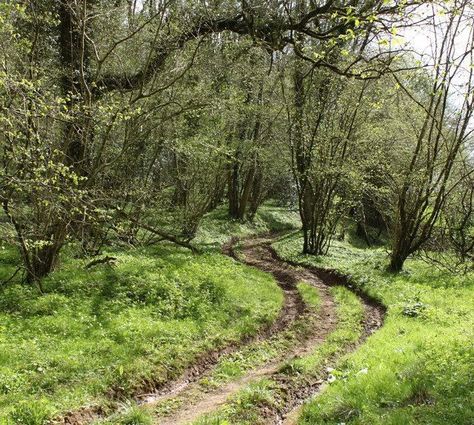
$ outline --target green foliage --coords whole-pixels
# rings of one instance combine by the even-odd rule
[[[21,425],[45,425],[48,423],[53,411],[50,405],[47,401],[33,401],[20,403],[11,413],[11,418],[14,424]]]
[[[61,268],[44,281],[46,293],[43,297],[30,287],[13,283],[1,289],[0,364],[0,418],[15,417],[36,425],[43,415],[34,401],[40,393],[57,412],[76,408],[87,403],[102,403],[108,389],[129,396],[145,381],[163,382],[176,376],[200,354],[252,334],[275,319],[282,303],[282,295],[271,277],[237,263],[233,260],[216,253],[197,256],[169,245],[150,248],[108,252],[117,258],[117,266],[100,265],[88,270],[84,269],[85,261],[74,259],[65,252]]]
[[[421,315],[426,308],[426,305],[422,302],[421,302],[419,297],[415,297],[415,298],[408,300],[403,306],[403,314],[410,317],[417,317]]]
[[[447,65],[428,71],[407,55],[394,56],[390,50],[397,45],[397,20],[412,19],[411,1],[395,0],[347,6],[331,1],[321,11],[312,1],[293,7],[257,0],[248,8],[244,2],[69,2],[48,0],[24,2],[0,1],[0,301],[0,414],[21,422],[42,422],[42,409],[31,401],[42,396],[56,409],[74,408],[86,402],[103,402],[105,392],[127,397],[144,382],[170,380],[201,353],[249,335],[275,318],[283,298],[270,277],[238,265],[215,252],[231,237],[299,228],[298,214],[289,214],[269,203],[258,209],[270,196],[293,203],[297,191],[305,231],[310,228],[308,252],[326,253],[338,223],[349,215],[361,222],[371,218],[381,231],[387,224],[395,244],[394,271],[406,257],[428,242],[433,229],[446,221],[446,236],[463,264],[472,257],[472,192],[466,197],[472,165],[468,146],[472,102],[452,106],[454,88],[462,95],[472,92],[471,82],[454,87],[455,75],[464,71],[471,47],[462,55],[458,27],[474,13],[468,1],[443,7],[443,19],[452,19],[445,46],[446,57],[432,61]],[[289,237],[278,246],[290,258],[336,267],[353,275],[354,282],[390,305],[389,318],[413,340],[401,349],[428,359],[427,338],[435,337],[435,326],[447,333],[454,347],[469,332],[461,325],[471,319],[471,278],[438,274],[415,261],[410,272],[394,277],[383,274],[383,250],[361,251],[336,243],[327,259],[299,258],[295,247],[302,241]],[[263,345],[233,362],[222,363],[220,380],[228,379],[285,348],[284,340]],[[442,405],[438,384],[410,372],[406,372],[416,400],[437,400],[430,412]],[[81,257],[102,252],[117,256],[117,266],[98,266],[86,272]],[[198,257],[170,246],[150,247],[163,240],[193,240],[206,253]],[[375,403],[375,395],[366,403],[358,399],[341,409],[349,418],[370,416],[364,406]],[[375,30],[381,50],[371,61],[364,51],[373,36]],[[305,300],[317,310],[318,300],[305,284],[299,288]],[[336,338],[334,348],[356,337],[354,328]],[[396,75],[383,76],[389,66],[407,68]],[[397,397],[397,416],[402,419],[406,407]],[[377,25],[387,18],[391,25]],[[387,370],[396,370],[389,360]]]
[[[280,255],[302,263],[337,269],[351,277],[353,283],[382,301],[389,308],[384,326],[353,354],[344,359],[337,367],[345,379],[337,380],[320,396],[306,405],[300,420],[301,424],[440,424],[466,424],[474,421],[474,412],[472,404],[474,393],[472,364],[474,360],[473,333],[474,313],[474,274],[456,275],[446,271],[441,271],[419,260],[408,260],[406,272],[395,276],[385,272],[386,256],[384,249],[358,249],[344,242],[336,242],[326,258],[299,255],[301,240],[297,233],[274,244]]]

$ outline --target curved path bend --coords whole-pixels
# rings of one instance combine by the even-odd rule
[[[271,246],[274,238],[269,236],[248,238],[240,242],[238,251],[235,250],[236,240],[232,241],[223,248],[224,253],[248,265],[273,274],[284,295],[284,304],[276,321],[252,338],[248,338],[236,344],[205,354],[186,370],[180,378],[165,385],[154,391],[136,396],[138,404],[146,406],[159,414],[155,419],[154,424],[167,425],[190,424],[202,416],[215,411],[221,407],[236,393],[250,383],[260,378],[269,378],[277,382],[285,393],[285,404],[277,410],[264,412],[265,423],[290,425],[296,422],[298,407],[306,400],[320,391],[327,377],[327,372],[323,371],[313,380],[308,380],[295,386],[279,372],[282,365],[293,359],[306,356],[313,352],[337,326],[336,305],[330,293],[330,287],[336,285],[344,285],[353,290],[345,277],[334,272],[299,266],[280,259]],[[222,357],[228,354],[237,353],[254,343],[280,337],[284,338],[289,330],[297,335],[295,344],[283,350],[277,357],[262,365],[246,371],[244,375],[231,382],[222,384],[213,390],[201,384],[204,378],[211,377]],[[354,349],[372,333],[382,325],[385,310],[380,304],[361,293],[356,292],[364,306],[363,332],[357,344],[347,347],[346,352]],[[82,425],[103,418],[100,409],[82,409],[64,417],[60,423],[65,424]],[[315,287],[319,294],[320,304],[317,313],[308,309],[301,297],[296,286],[299,281],[305,281]],[[305,323],[304,332],[295,331],[297,323]],[[328,359],[329,365],[337,359]]]
[[[336,328],[337,322],[335,302],[330,294],[330,287],[336,285],[348,285],[345,277],[334,272],[302,267],[281,260],[270,245],[275,240],[271,237],[247,238],[240,243],[238,252],[234,250],[235,241],[223,249],[227,254],[248,265],[273,274],[285,296],[285,302],[276,325],[266,337],[268,338],[288,329],[298,320],[311,320],[311,328],[299,338],[299,343],[285,352],[282,356],[247,372],[243,377],[211,391],[200,390],[198,379],[186,384],[170,394],[165,394],[148,402],[157,403],[166,398],[180,397],[184,402],[178,409],[169,415],[157,418],[156,424],[171,425],[190,424],[203,415],[213,412],[221,407],[236,393],[251,382],[264,377],[276,380],[283,388],[286,393],[286,405],[275,412],[265,412],[265,422],[269,424],[293,424],[296,420],[298,407],[306,400],[320,391],[327,377],[327,372],[322,371],[320,375],[313,380],[308,380],[302,387],[291,387],[291,384],[285,384],[285,379],[279,372],[282,365],[290,360],[310,354],[319,345],[324,342],[328,335]],[[358,293],[365,310],[362,335],[357,345],[361,343],[372,333],[382,325],[385,310],[380,304],[362,294]],[[299,281],[305,281],[317,289],[320,299],[320,309],[312,318],[300,296],[296,286]],[[356,345],[352,345],[346,351],[354,349]]]

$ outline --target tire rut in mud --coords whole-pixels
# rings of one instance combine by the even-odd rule
[[[321,392],[326,384],[329,374],[327,368],[334,365],[338,359],[358,348],[366,339],[383,325],[386,308],[376,299],[368,295],[352,285],[348,277],[335,270],[321,269],[314,267],[304,266],[299,263],[283,260],[268,242],[266,246],[269,255],[278,263],[298,268],[305,281],[311,281],[311,276],[328,288],[332,286],[344,286],[356,294],[362,302],[364,309],[364,318],[362,324],[362,332],[357,342],[349,345],[336,355],[327,359],[325,366],[315,377],[309,378],[303,382],[291,380],[287,375],[279,371],[267,377],[275,382],[284,402],[272,408],[265,406],[262,410],[262,418],[265,418],[265,423],[275,425],[296,425],[299,411],[303,403]]]
[[[287,353],[286,357],[273,364],[263,366],[250,372],[242,379],[218,390],[208,395],[194,405],[186,407],[175,414],[158,422],[162,425],[189,424],[206,414],[212,413],[222,407],[231,396],[250,383],[262,378],[267,378],[275,382],[284,402],[272,407],[266,406],[261,407],[261,419],[268,424],[296,425],[299,410],[303,403],[318,394],[324,387],[329,375],[327,368],[334,365],[340,357],[353,351],[359,346],[373,333],[382,326],[386,309],[381,303],[355,288],[347,277],[333,270],[325,270],[312,267],[304,267],[299,264],[288,262],[280,258],[271,246],[273,238],[253,238],[242,241],[238,257],[232,247],[228,247],[228,253],[246,264],[273,274],[287,296],[296,292],[296,283],[302,280],[316,287],[320,295],[322,307],[316,324],[299,346]],[[326,360],[324,367],[314,376],[301,381],[293,380],[281,372],[281,366],[287,361],[310,354],[335,329],[337,321],[334,302],[329,292],[331,286],[345,286],[358,296],[364,308],[364,315],[361,335],[358,341],[345,347],[342,351]],[[292,311],[290,301],[287,313]]]
[[[300,337],[296,346],[292,347],[281,357],[249,371],[241,378],[218,388],[214,391],[200,394],[199,398],[188,404],[170,416],[158,418],[159,425],[176,425],[190,423],[202,416],[215,410],[226,403],[229,397],[236,393],[249,383],[257,379],[276,375],[281,366],[289,359],[303,356],[311,352],[314,347],[322,343],[329,334],[335,329],[337,322],[334,302],[327,286],[315,275],[304,270],[296,268],[276,258],[270,246],[272,239],[266,238],[251,238],[243,241],[239,249],[239,255],[234,251],[232,243],[225,248],[225,252],[229,255],[248,265],[272,274],[276,279],[285,296],[285,303],[279,319],[279,330],[273,333],[273,335],[290,327],[296,320],[305,318],[308,311],[296,287],[298,282],[304,281],[315,287],[318,291],[321,302],[319,312],[311,319],[308,315],[308,320],[312,320],[312,326],[309,331]]]

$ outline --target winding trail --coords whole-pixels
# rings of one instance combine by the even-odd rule
[[[336,329],[337,323],[336,305],[330,293],[330,287],[336,285],[347,286],[358,295],[364,306],[363,332],[357,344],[347,347],[344,352],[353,350],[382,325],[385,309],[374,300],[354,290],[349,284],[346,277],[336,272],[301,266],[280,259],[271,246],[275,239],[273,236],[247,238],[239,243],[238,252],[235,248],[237,240],[232,241],[223,247],[223,252],[239,261],[273,275],[284,294],[284,304],[276,321],[256,335],[224,348],[205,354],[186,370],[180,378],[152,391],[136,396],[136,402],[154,412],[155,416],[154,424],[167,425],[189,424],[206,414],[214,412],[228,402],[230,398],[250,383],[263,378],[268,378],[277,383],[279,388],[284,395],[284,403],[277,408],[264,410],[261,415],[265,423],[291,425],[295,424],[301,404],[322,390],[329,373],[324,369],[313,378],[305,379],[304,382],[291,380],[280,371],[282,365],[296,358],[311,354]],[[264,343],[277,338],[286,339],[289,331],[293,336],[288,341],[295,342],[284,347],[272,360],[245,371],[243,376],[213,388],[202,384],[215,372],[220,360],[227,355],[239,354],[254,344]],[[105,418],[100,410],[85,408],[63,417],[59,424],[83,425]],[[303,280],[318,290],[320,302],[317,312],[307,308],[298,291],[296,284]],[[326,361],[325,366],[333,364],[337,359],[332,357]]]
[[[213,412],[221,407],[235,394],[250,383],[261,378],[270,378],[278,383],[285,393],[285,405],[278,410],[263,412],[266,424],[296,424],[298,408],[304,401],[318,393],[322,389],[328,372],[322,371],[314,380],[308,380],[302,385],[296,387],[279,372],[282,365],[289,360],[311,354],[318,345],[324,342],[327,337],[337,327],[336,307],[329,290],[332,285],[348,285],[345,277],[334,272],[300,267],[281,260],[270,245],[275,240],[271,237],[256,237],[247,239],[241,242],[238,253],[234,250],[235,240],[224,248],[225,253],[249,265],[273,274],[284,293],[285,299],[284,306],[276,325],[266,337],[273,336],[288,329],[298,320],[310,321],[311,326],[299,339],[299,343],[289,349],[277,358],[257,368],[247,371],[243,377],[210,391],[200,386],[198,379],[184,383],[168,392],[153,396],[144,402],[153,405],[171,399],[180,400],[179,407],[168,414],[157,418],[156,423],[162,425],[175,425],[191,423],[203,415]],[[359,294],[365,309],[363,332],[358,345],[383,324],[384,308],[363,294]],[[318,312],[311,317],[295,285],[301,281],[305,281],[317,289],[321,302]],[[212,368],[200,375],[199,379],[212,372]],[[346,350],[355,349],[355,344]],[[328,362],[336,360],[328,358]]]
[[[194,392],[195,388],[200,386],[200,380],[211,374],[220,359],[226,355],[237,352],[253,343],[266,340],[287,330],[294,322],[305,314],[306,307],[296,287],[296,283],[301,280],[290,266],[275,269],[273,265],[274,260],[268,251],[264,256],[260,239],[246,241],[243,250],[246,263],[267,272],[273,273],[284,295],[284,303],[276,321],[269,327],[263,330],[254,337],[243,341],[238,345],[227,347],[215,353],[207,353],[185,372],[180,379],[154,392],[139,397],[139,405],[155,405],[178,396],[182,396],[186,391],[186,396]],[[264,370],[272,370],[272,365],[265,365],[265,367],[243,377],[237,382],[233,382],[224,387],[219,388],[216,394],[206,392],[206,399],[201,402],[209,405],[212,398],[220,399],[224,393],[232,393],[234,389],[243,386],[246,382],[263,373]],[[327,316],[334,317],[334,303],[328,294],[326,305]],[[223,248],[224,253],[238,260],[243,260],[235,255],[232,242]],[[168,423],[173,424],[180,423],[175,416],[168,418],[162,418],[159,423],[164,424]],[[331,324],[330,331],[336,324],[327,319],[323,321],[326,325]],[[188,406],[190,410],[196,410],[196,405]],[[301,347],[296,347],[295,352],[301,350]]]

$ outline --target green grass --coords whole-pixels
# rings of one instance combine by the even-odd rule
[[[306,264],[335,269],[351,276],[352,282],[371,295],[381,300],[389,308],[384,326],[361,347],[338,365],[339,374],[344,379],[338,379],[321,395],[305,406],[300,420],[300,424],[386,424],[401,425],[410,424],[457,425],[474,424],[474,275],[456,275],[440,270],[417,259],[412,259],[407,262],[405,271],[397,276],[385,273],[387,258],[385,249],[359,249],[345,242],[335,242],[328,256],[319,258],[300,255],[302,241],[299,233],[280,239],[274,246],[283,257]]]
[[[297,283],[297,288],[305,304],[314,311],[318,311],[320,307],[321,302],[319,294],[316,288],[310,284],[304,281],[302,281]]]
[[[292,230],[300,227],[300,221],[298,213],[289,211],[284,208],[278,206],[272,202],[268,202],[260,207],[252,223],[229,220],[227,210],[224,206],[220,207],[206,215],[202,221],[197,233],[196,237],[193,242],[202,248],[215,249],[219,249],[221,245],[227,242],[230,236],[241,238],[252,235],[266,233],[271,231],[275,232]]]
[[[308,379],[321,375],[323,369],[329,360],[346,349],[351,344],[357,341],[361,334],[361,322],[364,313],[364,309],[358,297],[344,287],[335,287],[330,289],[336,303],[336,313],[338,321],[336,328],[321,345],[315,347],[314,351],[305,356],[290,360],[282,365],[279,371],[280,375],[286,375],[284,382],[293,387],[307,386]],[[279,381],[268,379],[261,379],[250,384],[237,393],[228,404],[218,411],[200,418],[195,424],[200,425],[220,424],[256,425],[266,423],[265,417],[262,413],[268,409],[278,409],[285,403],[283,394],[284,388],[280,386]],[[299,283],[298,288],[305,298],[312,300],[308,305],[317,310],[320,304],[320,300],[314,287],[306,283]],[[344,378],[339,371],[334,369],[331,373],[330,380],[333,381]]]
[[[271,361],[281,360],[286,353],[300,343],[301,336],[309,332],[311,327],[316,325],[316,313],[319,309],[320,301],[318,290],[306,282],[299,282],[298,289],[308,308],[307,313],[294,322],[289,328],[275,334],[267,339],[257,340],[232,353],[222,356],[213,371],[199,381],[201,394],[238,379],[250,371]],[[189,401],[190,395],[186,392],[176,397],[163,401],[153,408],[157,416],[168,415]]]
[[[127,397],[151,382],[159,384],[177,376],[202,353],[253,334],[261,327],[275,320],[283,301],[282,294],[271,276],[242,265],[212,250],[200,255],[194,255],[183,249],[164,244],[155,247],[117,250],[110,248],[107,253],[117,258],[117,266],[100,265],[85,271],[86,260],[73,259],[73,246],[65,247],[60,268],[44,281],[46,294],[41,296],[36,290],[20,283],[17,279],[0,289],[0,423],[14,423],[30,425],[41,425],[54,415],[86,405],[96,404],[108,407],[112,396]],[[262,230],[289,226],[293,219],[276,207],[265,206],[255,225],[233,223],[228,228],[223,217],[209,216],[200,244],[217,248],[221,242],[229,238],[234,226],[238,226],[242,235]],[[0,278],[5,279],[14,272],[17,259],[15,250],[4,247],[0,250]]]

